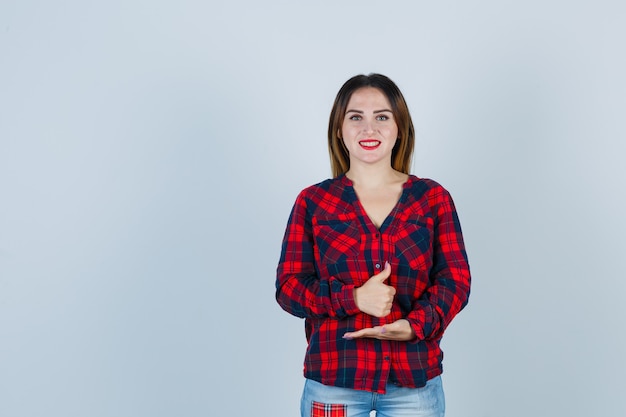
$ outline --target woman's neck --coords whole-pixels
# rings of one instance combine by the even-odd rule
[[[353,164],[346,173],[346,177],[352,181],[355,186],[362,188],[376,188],[398,182],[405,182],[407,178],[407,175],[395,170],[389,165],[382,165],[378,166],[374,165],[369,165],[365,166],[358,164]]]

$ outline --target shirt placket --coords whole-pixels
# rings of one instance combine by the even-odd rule
[[[383,271],[386,262],[392,263],[393,248],[392,239],[396,225],[395,219],[399,210],[398,206],[393,209],[389,217],[383,224],[380,229],[376,228],[358,202],[354,193],[354,207],[360,218],[360,222],[364,232],[367,236],[367,240],[370,244],[368,249],[371,257],[371,262],[368,271],[373,265],[373,273],[377,274]],[[391,347],[391,342],[386,340],[378,340],[377,347],[374,352],[376,356],[373,363],[380,363],[380,368],[376,370],[372,370],[376,376],[373,380],[373,389],[379,392],[385,392],[391,369],[392,356]],[[383,324],[385,322],[377,318],[373,318],[372,323],[374,326]],[[402,202],[403,194],[400,201]]]
[[[391,370],[391,342],[386,340],[380,340],[380,354],[381,362],[380,377],[377,388],[379,392],[383,392],[386,388],[386,386]],[[380,272],[384,267],[385,262],[391,262],[390,253],[390,237],[389,233],[393,228],[389,223],[386,228],[376,232],[375,239],[377,246],[378,244],[377,252],[379,256],[381,268],[378,272]],[[379,319],[379,325],[380,325],[385,322]]]

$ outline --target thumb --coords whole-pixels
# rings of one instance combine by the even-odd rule
[[[391,266],[388,261],[385,264],[385,268],[379,273],[371,277],[382,283],[390,276],[391,272]]]

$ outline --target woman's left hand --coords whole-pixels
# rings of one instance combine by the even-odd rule
[[[384,340],[409,341],[414,339],[416,337],[414,332],[407,319],[401,319],[392,323],[381,326],[376,326],[372,328],[367,328],[352,332],[348,332],[342,337],[349,340],[359,338],[374,338]]]

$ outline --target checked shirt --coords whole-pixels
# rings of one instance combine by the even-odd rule
[[[358,200],[351,181],[343,175],[306,188],[298,195],[287,224],[277,271],[276,298],[281,307],[291,314],[305,319],[305,332],[308,343],[304,364],[304,376],[327,385],[384,393],[387,382],[407,387],[422,387],[430,379],[442,373],[440,341],[447,325],[467,303],[470,290],[470,272],[457,213],[449,193],[435,181],[409,176],[399,200],[379,229],[373,224]],[[378,318],[362,313],[355,305],[354,290],[383,269],[386,261],[392,266],[391,276],[385,283],[396,288],[396,293],[391,313],[386,317]],[[346,332],[391,323],[402,318],[408,319],[417,337],[411,342],[390,341],[368,338],[348,340],[341,338]]]

